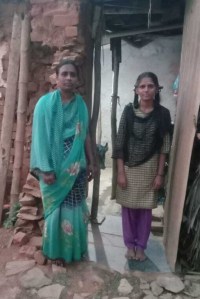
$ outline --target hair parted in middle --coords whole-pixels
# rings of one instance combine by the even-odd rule
[[[159,85],[158,79],[156,75],[154,73],[150,72],[144,72],[139,75],[136,81],[135,87],[134,106],[136,109],[140,107],[139,106],[138,94],[136,94],[136,89],[139,85],[142,79],[145,78],[150,78],[152,80],[156,87],[158,91],[155,95],[155,107],[158,107],[160,104],[160,91],[163,87]]]

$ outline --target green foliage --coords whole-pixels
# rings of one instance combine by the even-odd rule
[[[7,217],[4,222],[3,225],[6,229],[11,228],[14,226],[17,219],[17,215],[21,206],[20,205],[19,203],[15,203],[12,209],[11,208],[9,212],[7,212],[6,216],[7,214]]]

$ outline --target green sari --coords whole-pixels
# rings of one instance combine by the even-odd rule
[[[85,141],[88,129],[88,115],[87,108],[81,96],[77,94],[68,104],[64,105],[62,103],[60,90],[57,90],[42,97],[36,105],[34,113],[32,138],[31,155],[31,171],[37,174],[39,178],[44,211],[45,223],[43,237],[43,253],[50,259],[62,259],[68,262],[75,260],[80,260],[83,255],[87,254],[87,233],[88,211],[85,199],[86,175]],[[54,184],[50,185],[44,184],[41,173],[53,172],[56,176],[56,180]]]

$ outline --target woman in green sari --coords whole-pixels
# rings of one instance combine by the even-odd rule
[[[86,203],[86,187],[87,179],[91,179],[93,166],[90,139],[88,132],[88,113],[86,105],[84,101],[80,95],[74,93],[78,80],[78,71],[76,66],[72,61],[64,60],[57,67],[56,71],[58,89],[45,95],[39,99],[34,111],[31,156],[31,172],[36,175],[39,179],[43,203],[45,222],[43,236],[43,254],[49,259],[63,264],[74,261],[78,261],[87,255],[87,227],[89,215]]]

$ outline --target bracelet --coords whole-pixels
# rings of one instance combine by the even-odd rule
[[[159,174],[156,175],[159,176],[164,177],[164,173],[163,175]]]

